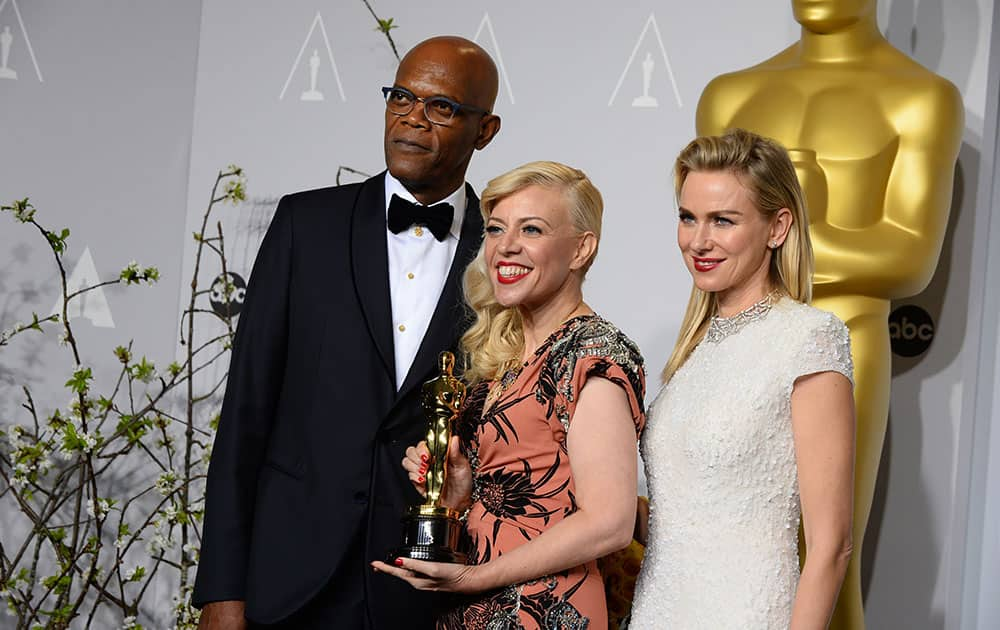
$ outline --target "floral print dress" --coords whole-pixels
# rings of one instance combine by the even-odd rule
[[[481,383],[472,390],[455,426],[464,452],[469,457],[474,476],[473,502],[467,517],[467,532],[470,538],[470,564],[483,564],[537,537],[577,509],[566,440],[580,391],[589,377],[605,378],[622,387],[628,399],[637,438],[645,420],[643,404],[645,378],[642,358],[635,344],[613,325],[597,315],[583,315],[567,321],[542,344],[527,363],[498,379],[507,387],[484,409],[491,383]],[[605,629],[607,620],[604,585],[595,560],[565,571],[480,595],[455,608],[439,620],[438,627],[448,629]]]

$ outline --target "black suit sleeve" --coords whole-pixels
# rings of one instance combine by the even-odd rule
[[[208,474],[202,548],[192,601],[197,607],[215,601],[245,599],[247,566],[258,474],[264,458],[267,442],[275,417],[285,375],[293,239],[291,203],[284,197],[280,202],[256,257],[236,333],[223,407]]]

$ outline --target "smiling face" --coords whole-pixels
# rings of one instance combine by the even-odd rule
[[[506,307],[518,306],[530,310],[535,310],[563,300],[577,303],[585,265],[596,249],[596,238],[592,232],[580,233],[572,223],[565,195],[559,190],[532,184],[496,202],[486,226],[485,259],[497,302]]]
[[[433,203],[447,196],[463,184],[466,170],[474,150],[484,148],[500,128],[499,117],[461,109],[447,125],[431,124],[425,116],[423,104],[418,102],[408,114],[400,116],[386,110],[384,144],[386,162],[389,172],[397,179],[422,203]],[[404,57],[397,71],[394,86],[404,88],[421,98],[440,96],[484,110],[491,110],[496,93],[496,71],[488,55],[473,43],[459,38],[433,38],[420,44]]]
[[[791,223],[791,213],[786,209],[780,210],[769,220],[754,204],[751,194],[732,173],[725,171],[693,171],[688,174],[681,189],[678,230],[678,244],[687,267],[699,289],[716,294],[720,307],[720,313],[725,316],[737,312],[759,300],[771,289],[769,274],[771,255],[769,244],[781,245]]]

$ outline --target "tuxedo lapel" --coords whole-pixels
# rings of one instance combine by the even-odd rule
[[[431,320],[417,353],[397,396],[397,400],[402,399],[412,388],[420,383],[432,366],[436,365],[439,352],[453,347],[465,317],[465,310],[462,291],[462,276],[466,267],[474,258],[478,251],[483,236],[483,222],[480,212],[479,201],[471,187],[467,184],[467,206],[462,225],[461,236],[445,284]]]
[[[361,187],[352,210],[351,231],[351,252],[352,270],[357,296],[366,320],[369,331],[391,381],[395,382],[395,376],[391,305],[388,272],[388,261],[385,210],[384,174],[366,180]]]

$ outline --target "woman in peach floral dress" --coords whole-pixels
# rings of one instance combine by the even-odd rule
[[[491,181],[481,198],[487,233],[481,253],[466,272],[466,298],[476,320],[463,340],[470,391],[449,446],[447,483],[442,498],[446,505],[465,512],[471,550],[468,566],[400,559],[394,567],[377,561],[372,565],[421,589],[451,591],[464,594],[454,608],[439,619],[439,629],[602,629],[608,626],[604,587],[595,559],[627,546],[632,536],[636,505],[637,438],[644,422],[643,402],[645,379],[642,359],[636,346],[610,322],[595,314],[583,301],[581,283],[597,252],[602,208],[601,196],[582,172],[555,162],[538,162],[525,165]],[[409,449],[403,463],[418,490],[423,491],[428,452],[422,443]]]

